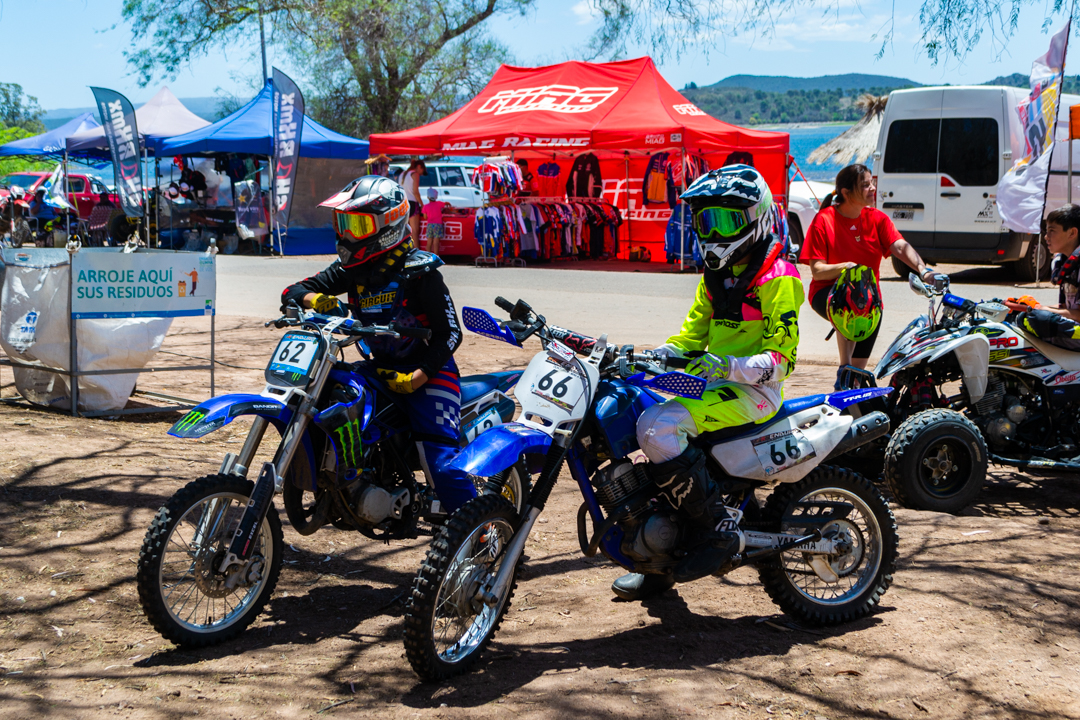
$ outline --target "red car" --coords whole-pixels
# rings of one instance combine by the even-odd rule
[[[76,207],[81,218],[88,218],[92,210],[98,204],[101,192],[108,192],[104,184],[96,177],[78,174],[69,174],[69,200]],[[0,179],[0,198],[8,197],[9,193],[8,188],[14,185],[21,187],[31,198],[37,189],[52,173],[42,171],[25,171],[10,174]],[[119,196],[114,193],[108,193],[108,197],[115,205],[120,206]]]

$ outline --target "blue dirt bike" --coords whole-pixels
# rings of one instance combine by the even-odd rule
[[[240,454],[227,453],[217,474],[195,480],[177,492],[159,511],[147,531],[138,561],[137,586],[142,607],[151,624],[166,638],[188,648],[215,644],[238,634],[257,617],[273,592],[282,566],[283,530],[272,500],[278,492],[295,531],[308,536],[327,524],[379,540],[414,537],[432,532],[423,522],[439,523],[446,519],[433,490],[415,477],[421,466],[405,412],[367,364],[340,361],[347,346],[356,345],[365,353],[364,338],[375,336],[428,338],[430,329],[367,325],[354,320],[292,309],[272,325],[289,329],[281,338],[265,371],[266,386],[260,394],[232,394],[215,397],[190,410],[168,432],[180,438],[200,438],[245,415],[255,417]],[[514,404],[507,394],[522,373],[505,372],[461,378],[461,441],[464,445],[481,431],[512,419]],[[529,493],[528,474],[518,468],[510,468],[495,478],[474,480],[487,492],[495,492],[520,509]],[[272,462],[264,463],[254,484],[246,476],[267,429],[271,424],[282,436]]]
[[[536,333],[543,348],[527,366],[514,392],[522,409],[516,421],[487,430],[463,450],[451,465],[476,475],[497,476],[511,468],[526,466],[540,471],[523,514],[499,496],[480,496],[458,509],[436,535],[415,580],[405,615],[405,650],[412,667],[423,679],[438,680],[464,672],[479,656],[497,628],[510,603],[525,542],[566,461],[584,499],[576,519],[580,548],[587,557],[600,552],[631,572],[667,574],[685,557],[690,534],[685,521],[663,497],[642,464],[629,456],[637,450],[636,420],[647,407],[664,401],[656,392],[699,398],[706,384],[701,378],[668,370],[663,358],[628,345],[619,347],[551,325],[522,301],[512,304],[498,297],[495,303],[510,314],[510,322],[498,322],[482,309],[463,308],[462,319],[470,331],[516,345]],[[740,550],[717,576],[749,563],[756,565],[767,594],[789,615],[812,624],[831,624],[869,614],[890,585],[899,547],[895,522],[888,505],[872,483],[854,472],[825,463],[888,432],[889,418],[877,407],[890,388],[870,388],[790,400],[769,421],[703,434],[693,440],[705,450],[711,475],[723,494],[715,513],[718,527],[740,534]]]

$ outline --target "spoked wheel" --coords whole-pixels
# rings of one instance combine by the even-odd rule
[[[247,564],[224,575],[218,569],[248,503],[254,483],[234,476],[212,475],[194,481],[175,494],[159,511],[145,537],[138,562],[137,585],[141,605],[150,623],[166,638],[182,646],[199,647],[217,644],[238,634],[258,616],[273,592],[282,566],[283,540],[280,520],[272,507],[258,532],[255,549]]]
[[[480,594],[481,588],[498,574],[505,558],[506,549],[517,527],[517,516],[512,505],[498,495],[483,495],[472,500],[457,511],[435,537],[417,576],[405,611],[405,642],[406,654],[414,670],[425,680],[439,680],[465,672],[477,660],[498,627],[508,607],[516,585],[516,576],[508,585],[505,594],[492,605],[485,604]]]
[[[514,466],[503,472],[491,477],[470,476],[479,494],[495,494],[497,488],[502,487],[497,492],[512,505],[520,516],[531,495],[531,481],[524,460],[520,460]]]
[[[863,617],[871,611],[891,584],[898,553],[898,538],[895,520],[887,503],[875,487],[862,476],[845,469],[822,465],[798,483],[781,486],[769,499],[764,512],[765,525],[772,531],[804,536],[819,526],[824,540],[834,541],[836,552],[828,554],[810,553],[795,549],[760,563],[759,572],[766,592],[790,616],[819,625],[835,624]],[[838,516],[822,526],[811,521],[829,508]],[[844,518],[836,509],[850,509]]]
[[[934,409],[914,414],[902,423],[892,435],[885,456],[884,474],[890,490],[899,503],[911,508],[938,512],[957,513],[972,503],[984,484],[987,467],[987,454],[985,442],[978,428],[964,416],[952,410]]]

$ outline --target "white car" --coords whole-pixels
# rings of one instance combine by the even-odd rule
[[[830,183],[811,181],[795,181],[790,183],[788,198],[788,217],[789,231],[792,243],[802,246],[810,223],[820,208],[820,203],[828,193],[833,191],[834,187]]]
[[[431,161],[426,163],[427,172],[420,177],[420,191],[425,201],[427,200],[427,188],[434,187],[439,191],[439,199],[456,208],[475,208],[483,206],[483,193],[480,187],[472,183],[471,174],[477,164],[464,162]],[[408,167],[408,163],[391,163],[389,177],[399,182],[402,175]]]

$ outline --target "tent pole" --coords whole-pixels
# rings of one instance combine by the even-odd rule
[[[155,228],[157,233],[156,238],[156,247],[160,250],[160,160],[155,154],[154,178],[155,182],[154,187],[154,194]]]
[[[269,229],[270,234],[269,241],[270,250],[272,255],[274,250],[275,228],[276,223],[275,220],[277,203],[276,202],[276,185],[274,175],[274,170],[273,155],[268,156],[268,181],[270,185],[270,198]],[[279,245],[280,247],[280,238],[278,238]]]
[[[630,185],[629,164],[630,154],[628,150],[624,151],[626,186],[626,192],[625,196],[627,213],[626,217],[627,237],[627,246],[628,250],[632,243],[632,226],[630,218]]]
[[[65,142],[65,145],[63,157],[62,170],[64,178],[64,198],[71,205],[70,198],[71,193],[70,188],[70,183],[68,175],[68,155]],[[78,219],[78,208],[77,203],[75,205],[76,215]],[[65,228],[65,232],[70,229],[70,223],[68,223],[68,227]]]
[[[680,229],[680,273],[685,271],[685,216],[677,201],[675,209],[679,211]],[[680,148],[680,158],[682,178],[681,189],[685,193],[686,182],[685,184],[685,147]]]
[[[144,194],[143,203],[143,215],[146,247],[150,249],[150,236],[149,215],[147,205],[149,203],[148,182],[148,170],[147,166],[148,156],[148,149],[144,141],[143,148],[143,160],[141,169],[141,173],[143,178],[143,190]]]

